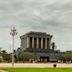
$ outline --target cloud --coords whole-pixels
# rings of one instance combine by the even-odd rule
[[[7,42],[9,35],[8,36],[9,32],[9,27],[10,29],[13,25],[17,27],[18,28],[18,32],[19,32],[18,36],[22,35],[26,32],[31,31],[29,30],[40,31],[46,32],[52,34],[53,34],[55,39],[54,39],[59,46],[62,45],[64,45],[62,46],[65,50],[64,46],[65,47],[67,46],[67,48],[69,44],[71,48],[71,44],[72,40],[70,38],[72,35],[71,33],[72,29],[72,19],[71,21],[72,17],[72,0],[0,0],[0,24],[1,32],[0,30],[1,34],[3,35],[0,36],[1,38],[3,37],[5,38],[0,40],[6,42]],[[65,44],[67,44],[66,41],[68,41],[68,45]],[[4,34],[2,34],[3,31]],[[68,37],[69,39],[69,40],[67,39]],[[6,34],[6,38],[5,36]],[[10,42],[10,39],[9,40]]]

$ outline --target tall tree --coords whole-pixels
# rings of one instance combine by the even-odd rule
[[[56,47],[55,42],[52,42],[51,47],[52,45],[52,50],[55,50]]]

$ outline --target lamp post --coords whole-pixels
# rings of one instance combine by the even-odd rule
[[[12,67],[14,67],[14,38],[16,34],[17,36],[17,33],[15,28],[14,26],[11,30],[10,34],[13,38],[13,44],[12,55]]]

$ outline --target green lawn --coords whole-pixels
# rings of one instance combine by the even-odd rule
[[[5,70],[9,72],[72,72],[72,68],[0,68],[1,70]]]

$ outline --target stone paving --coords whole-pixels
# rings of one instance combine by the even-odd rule
[[[44,68],[49,67],[53,67],[54,64],[58,65],[56,66],[61,68],[66,67],[70,67],[71,68],[72,67],[72,63],[16,63],[15,62],[14,67],[28,67],[32,68],[30,67],[35,68],[35,67],[38,68]],[[8,67],[12,67],[12,64],[10,63],[0,63],[0,68]]]
[[[6,72],[8,71],[0,70],[0,72]]]

